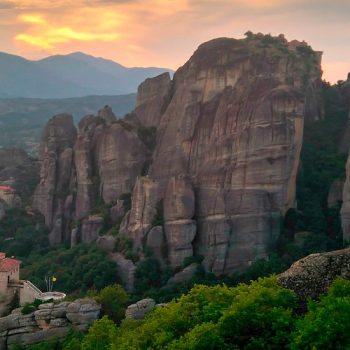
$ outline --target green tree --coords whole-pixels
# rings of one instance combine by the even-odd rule
[[[85,337],[81,345],[81,350],[106,350],[110,349],[111,340],[116,337],[116,327],[113,321],[109,320],[107,316],[105,316],[99,320],[94,322],[92,326],[89,329],[88,333]]]
[[[350,282],[340,278],[335,280],[326,295],[321,297],[319,302],[313,301],[309,301],[308,306],[308,311],[305,316],[298,321],[296,329],[292,337],[293,338],[291,346],[292,350],[308,349],[313,350],[339,350],[350,349]]]
[[[108,316],[112,321],[119,323],[123,319],[125,314],[126,304],[129,298],[128,294],[120,285],[114,284],[115,285],[110,285],[104,288],[95,296],[95,300],[102,305],[102,310],[103,314]]]

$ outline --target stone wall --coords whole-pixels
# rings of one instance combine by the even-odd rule
[[[72,302],[48,303],[40,305],[36,311],[26,315],[22,314],[20,309],[16,309],[8,316],[0,318],[0,350],[5,350],[15,344],[29,345],[41,342],[56,337],[61,338],[65,337],[69,330],[69,326],[73,326],[82,331],[87,330],[88,326],[98,319],[100,314],[101,306],[91,299],[79,299]]]

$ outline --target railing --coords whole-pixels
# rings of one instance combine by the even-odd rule
[[[27,280],[28,281],[24,281],[24,283],[25,283],[33,290],[40,295],[42,294],[42,291],[32,283],[31,282]]]

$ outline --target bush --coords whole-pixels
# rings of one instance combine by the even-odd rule
[[[28,303],[26,304],[22,307],[21,312],[24,315],[26,315],[31,313],[37,310],[37,308],[32,304]]]
[[[88,333],[84,339],[81,345],[81,350],[106,350],[110,349],[110,345],[112,340],[116,335],[116,327],[113,321],[109,320],[105,315],[102,319],[95,321],[89,329]]]
[[[195,286],[187,295],[183,295],[179,300],[170,302],[166,307],[157,309],[150,313],[143,322],[135,323],[127,321],[123,321],[113,342],[113,349],[117,350],[136,349],[225,349],[284,349],[288,344],[291,330],[294,326],[294,322],[292,310],[296,304],[296,297],[292,291],[279,287],[275,277],[258,280],[250,285],[242,284],[234,288],[219,285],[211,287],[200,285]]]
[[[115,285],[110,285],[104,288],[99,292],[97,294],[94,298],[96,301],[102,305],[102,310],[103,314],[109,316],[107,317],[117,323],[119,323],[124,318],[125,314],[126,304],[128,301],[129,297],[126,291],[120,285],[114,284]]]
[[[21,272],[24,279],[28,279],[41,289],[45,290],[45,284],[44,277],[48,275],[53,275],[57,277],[54,288],[65,293],[74,293],[78,295],[85,294],[88,289],[94,289],[99,290],[106,286],[115,282],[117,274],[116,266],[105,253],[92,244],[80,244],[70,249],[60,248],[52,250],[47,254],[40,256],[34,254],[24,261],[23,267]]]
[[[320,302],[309,301],[308,306],[308,313],[301,319],[297,323],[296,331],[293,334],[293,339],[291,347],[292,350],[306,349],[338,350],[350,348],[350,282],[339,278],[334,282],[325,296],[321,297]]]

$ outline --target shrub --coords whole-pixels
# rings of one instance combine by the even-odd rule
[[[95,321],[89,329],[88,333],[84,339],[81,345],[81,350],[106,350],[110,349],[111,339],[115,338],[116,332],[116,327],[113,321],[109,320],[107,316],[104,316],[102,319]]]
[[[308,311],[304,317],[297,322],[296,330],[293,334],[293,338],[291,346],[292,350],[306,349],[338,350],[350,348],[350,282],[339,278],[334,282],[325,296],[322,296],[319,302],[310,300],[308,304]]]
[[[108,316],[112,321],[119,323],[123,319],[125,314],[126,304],[129,298],[128,294],[120,285],[114,284],[115,285],[110,285],[104,288],[100,291],[97,294],[94,298],[96,301],[102,305],[102,310],[103,314]]]

